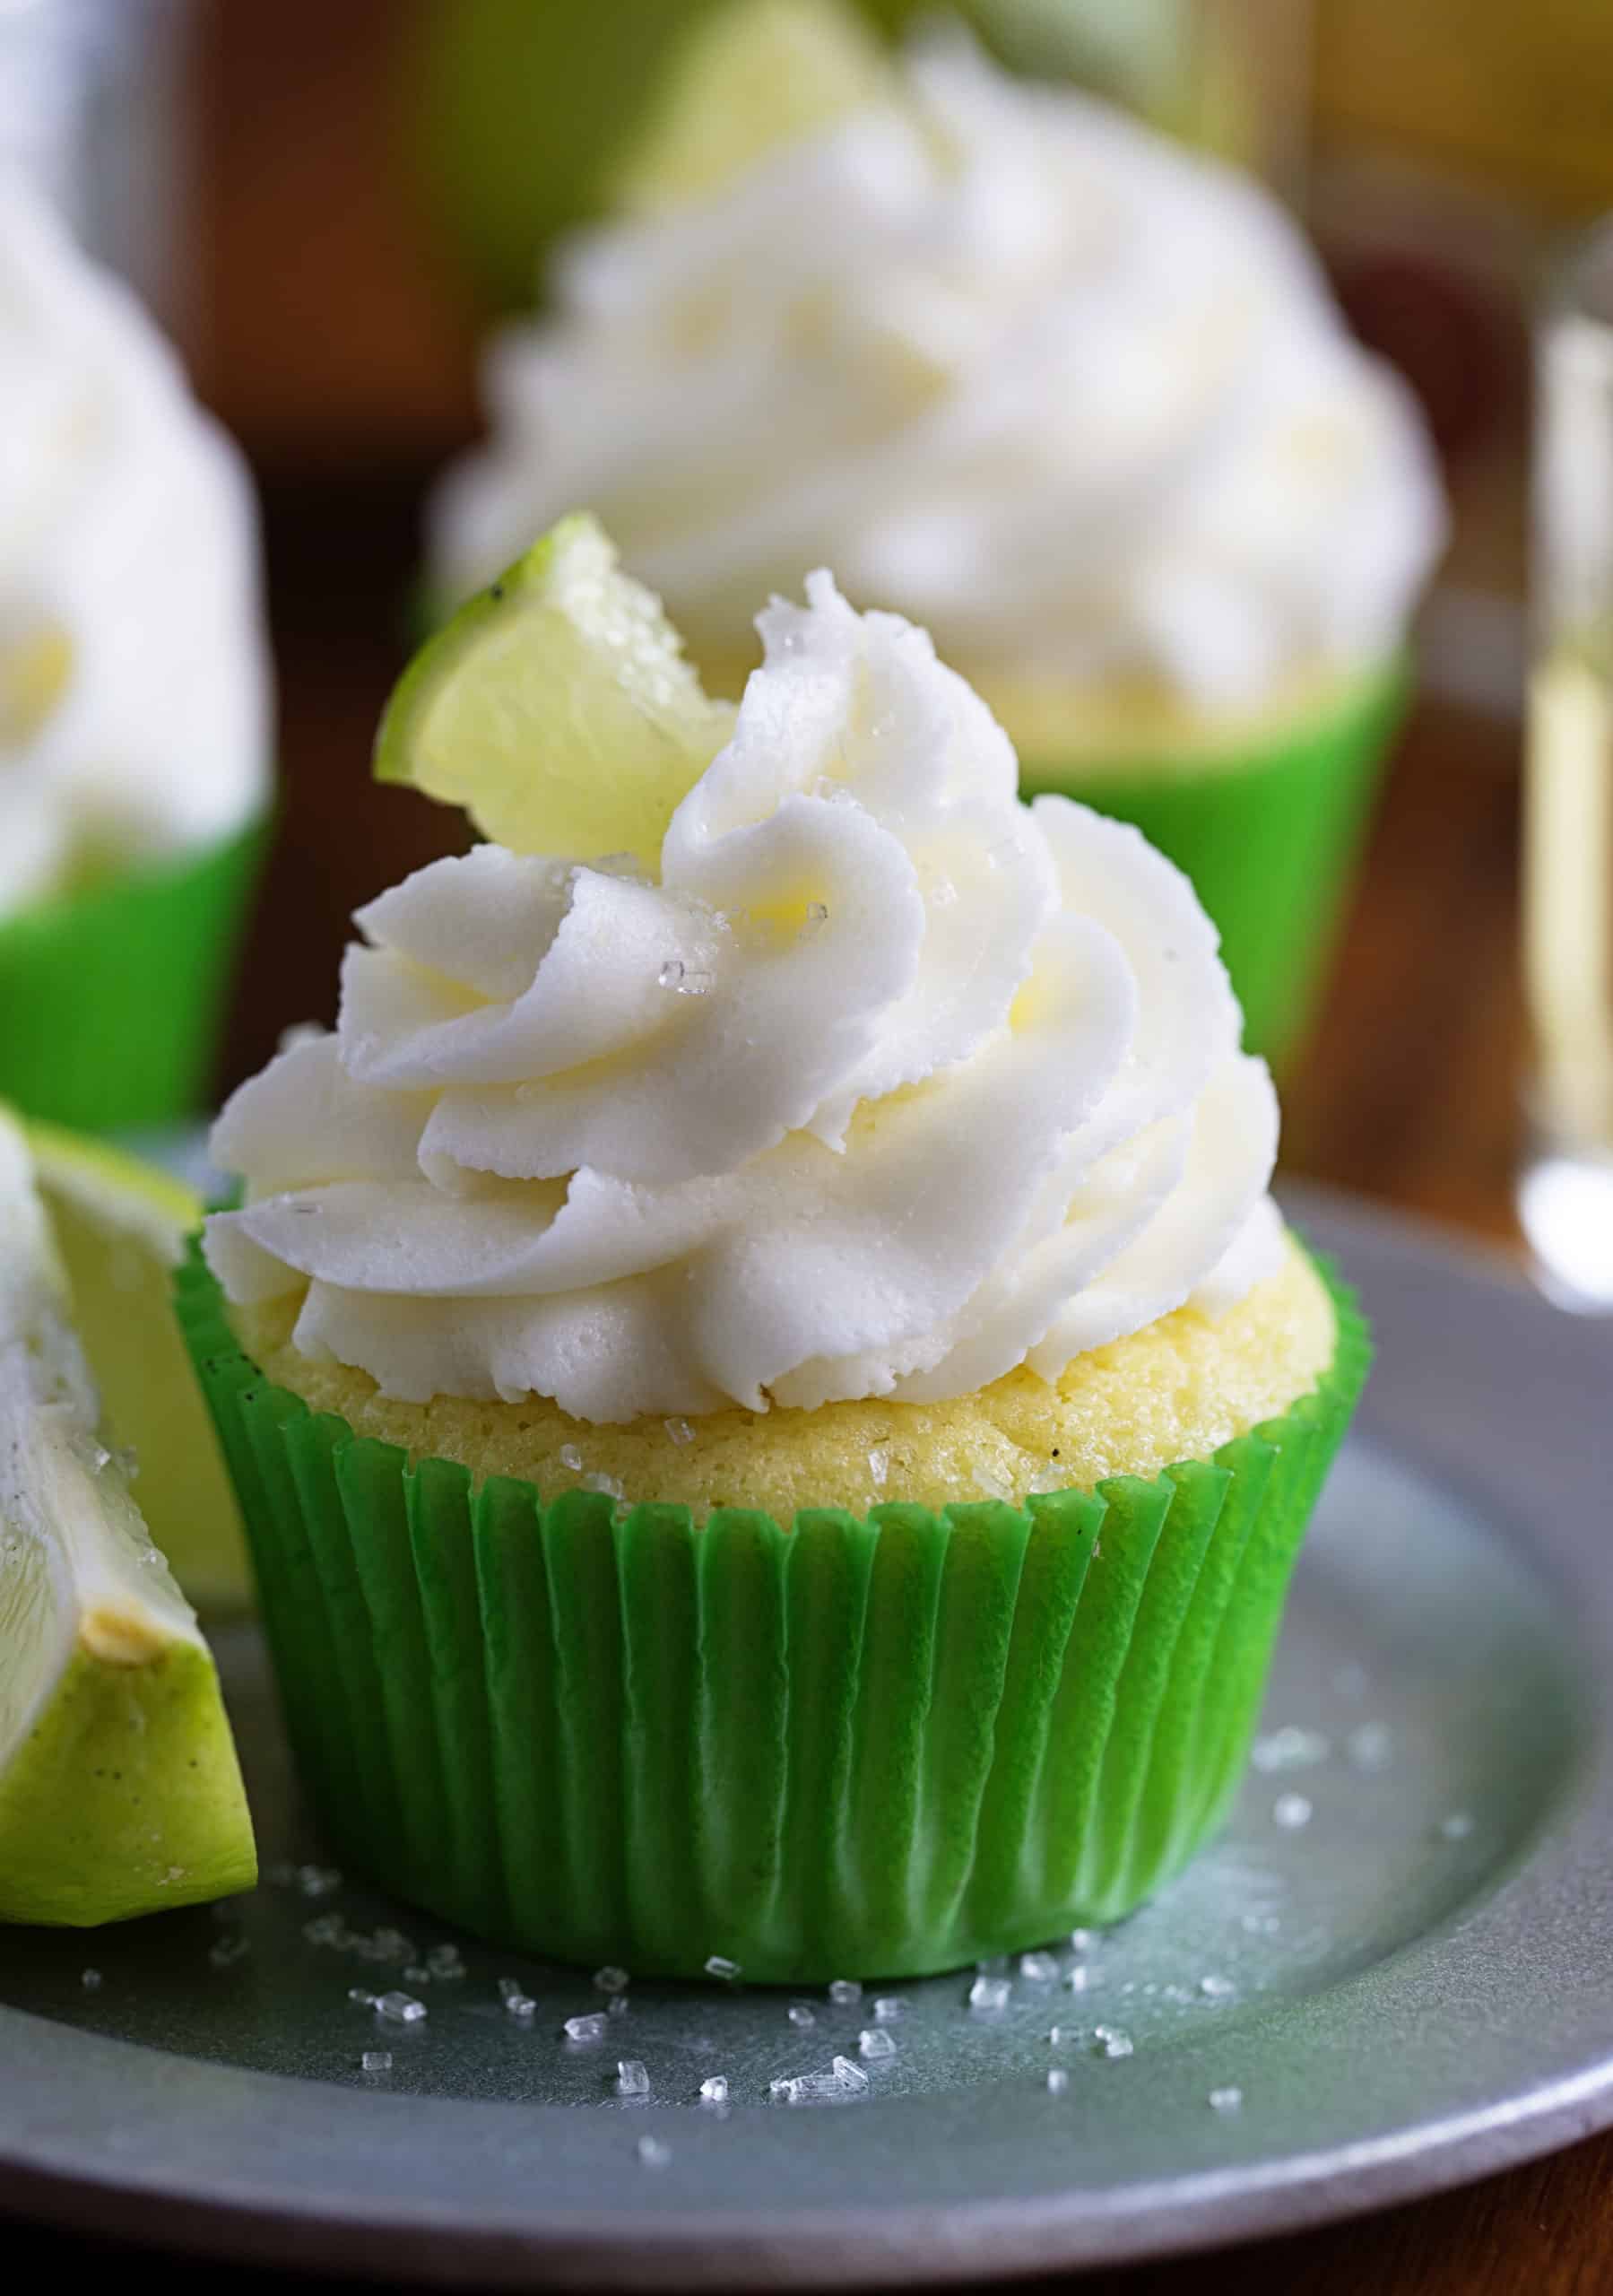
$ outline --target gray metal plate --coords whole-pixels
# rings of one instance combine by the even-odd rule
[[[1613,1667],[1613,1570],[1608,1559],[1613,1326],[1564,1318],[1498,1268],[1334,1200],[1303,1199],[1300,1216],[1358,1283],[1378,1328],[1381,1365],[1301,1564],[1258,1758],[1229,1831],[1165,1899],[1081,1952],[1059,1944],[1054,1974],[1013,1970],[1006,2008],[971,2009],[968,1976],[898,1987],[901,2013],[879,2028],[871,2005],[803,1996],[811,2024],[791,2022],[790,1995],[637,1985],[599,2042],[567,2044],[563,2019],[605,2006],[588,1978],[464,1944],[464,1978],[404,1978],[446,1932],[352,1885],[284,1871],[319,1856],[298,1819],[256,1638],[239,1630],[221,1645],[273,1879],[221,1918],[198,1911],[96,1934],[0,1932],[0,2201],[42,2214],[234,2255],[440,2278],[649,2284],[915,2279],[1125,2258],[1317,2221],[1479,2174],[1613,2120],[1613,1748],[1605,1695]],[[872,2028],[897,2042],[853,2100],[803,2107],[767,2102],[773,2078],[824,2069]],[[424,2021],[399,2027],[347,1996],[395,1986],[427,2004]],[[618,2058],[645,2065],[648,2101],[615,2094]],[[537,2004],[529,2021],[505,2012],[497,1979],[516,1978]],[[354,1944],[392,1926],[412,1942],[377,1961]],[[711,2074],[731,2083],[725,2111],[696,2101]]]

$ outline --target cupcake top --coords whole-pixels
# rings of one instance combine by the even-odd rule
[[[131,291],[90,262],[37,196],[16,178],[0,178],[0,913],[60,891],[80,880],[230,834],[264,802],[268,782],[268,677],[260,632],[255,509],[237,451],[196,404],[171,352]]]
[[[756,598],[832,561],[854,600],[899,603],[975,678],[1146,683],[1206,711],[1245,711],[1298,677],[1370,668],[1394,647],[1443,535],[1442,499],[1424,429],[1405,387],[1348,335],[1309,248],[1281,209],[1256,186],[1077,93],[1007,78],[958,35],[919,40],[851,113],[777,146],[697,196],[593,230],[563,248],[551,276],[552,316],[499,334],[486,361],[491,440],[444,480],[431,517],[433,586],[451,601],[490,578],[538,528],[579,500],[596,505],[633,570],[663,594],[703,661],[749,659],[745,629]]]
[[[238,1303],[300,1294],[297,1347],[365,1371],[396,1398],[548,1396],[581,1421],[880,1396],[926,1402],[974,1391],[1022,1363],[1051,1381],[1075,1358],[1192,1300],[1212,1314],[1232,1304],[1279,1263],[1281,1225],[1268,1196],[1278,1110],[1264,1065],[1239,1052],[1240,1017],[1209,923],[1186,880],[1132,830],[1057,796],[1019,805],[1012,747],[983,703],[907,621],[854,611],[820,571],[802,607],[776,601],[758,620],[765,653],[724,741],[673,810],[657,853],[586,859],[488,843],[422,869],[359,912],[335,1032],[304,1035],[231,1099],[212,1135],[214,1162],[246,1176],[247,1205],[208,1222],[207,1257]]]

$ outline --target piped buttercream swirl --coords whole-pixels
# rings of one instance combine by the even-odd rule
[[[170,855],[232,833],[265,803],[269,776],[268,674],[259,616],[256,514],[249,481],[236,449],[193,398],[175,358],[128,289],[91,264],[31,189],[0,178],[0,913],[56,891],[87,869],[99,873]]]
[[[1240,1016],[1209,923],[1186,880],[1132,830],[1057,796],[1019,805],[1012,747],[983,703],[906,621],[853,610],[820,572],[802,607],[776,601],[759,619],[766,661],[750,680],[731,739],[686,795],[651,863],[515,853],[492,844],[430,865],[359,912],[335,1031],[298,1040],[230,1101],[212,1135],[213,1161],[247,1178],[247,1204],[208,1222],[207,1257],[237,1301],[303,1292],[295,1344],[366,1371],[395,1397],[550,1396],[583,1421],[873,1396],[929,1401],[977,1389],[1021,1363],[1054,1380],[1072,1359],[1190,1301],[1224,1308],[1275,1264],[1281,1230],[1266,1194],[1277,1138],[1277,1105],[1264,1065],[1239,1052]]]
[[[431,515],[433,581],[451,599],[487,582],[540,530],[579,501],[595,507],[633,570],[662,595],[698,656],[742,659],[753,601],[830,562],[853,600],[899,604],[972,676],[1098,687],[1143,679],[1209,712],[1262,707],[1286,680],[1369,668],[1394,648],[1444,532],[1441,491],[1423,422],[1400,379],[1350,339],[1301,233],[1262,188],[1078,93],[1011,80],[959,36],[916,42],[880,100],[757,161],[698,200],[601,226],[571,240],[552,271],[549,315],[503,330],[485,362],[490,439],[446,477]]]

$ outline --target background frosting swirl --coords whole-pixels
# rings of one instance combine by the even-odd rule
[[[0,448],[0,911],[50,892],[79,868],[117,865],[210,841],[240,827],[264,801],[269,777],[268,674],[259,619],[256,512],[246,469],[231,442],[194,401],[177,361],[130,291],[92,265],[31,190],[13,178],[0,181],[0,324],[5,439]]]
[[[505,330],[485,363],[492,439],[441,484],[432,515],[434,580],[452,598],[481,586],[567,509],[589,502],[704,657],[721,664],[741,648],[754,600],[829,561],[853,599],[896,600],[971,673],[1093,681],[1144,675],[1208,708],[1257,704],[1284,674],[1367,666],[1394,647],[1444,531],[1441,494],[1420,417],[1398,378],[1350,340],[1300,232],[1262,190],[1082,96],[1006,78],[960,37],[919,42],[905,58],[894,99],[761,160],[701,200],[577,236],[554,268],[551,317]]]
[[[588,865],[488,845],[430,865],[359,912],[335,1032],[303,1037],[233,1097],[214,1131],[213,1160],[247,1178],[247,1206],[209,1221],[207,1257],[238,1301],[305,1289],[297,1345],[364,1370],[394,1396],[547,1395],[585,1421],[880,1395],[924,1401],[973,1390],[1023,1362],[1053,1379],[1072,1358],[1193,1299],[1222,1308],[1272,1266],[1281,1234],[1265,1192],[1276,1147],[1277,1106],[1264,1066],[1238,1052],[1240,1018],[1208,923],[1187,882],[1134,831],[1061,797],[1019,804],[1013,750],[981,701],[901,618],[854,613],[820,572],[803,608],[777,602],[759,619],[767,658],[748,685],[733,736],[677,809],[653,870],[620,855]]]

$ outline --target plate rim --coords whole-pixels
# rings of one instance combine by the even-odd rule
[[[207,2186],[187,2179],[182,2156],[166,2171],[61,2163],[48,2112],[35,2124],[14,2081],[0,2086],[0,2206],[37,2221],[244,2263],[376,2273],[431,2283],[475,2278],[500,2287],[558,2279],[580,2287],[742,2287],[764,2278],[791,2286],[945,2280],[1132,2262],[1288,2233],[1442,2190],[1530,2160],[1613,2125],[1613,2042],[1591,2062],[1533,2079],[1483,2103],[1299,2153],[1140,2181],[953,2204],[737,2214],[675,2206],[634,2220],[599,2206],[574,2216],[490,2215],[487,2208],[337,2195],[286,2196],[247,2173]],[[1539,1298],[1515,1263],[1416,1219],[1309,1186],[1284,1190],[1286,1203],[1325,1249],[1383,1266],[1392,1255],[1409,1278],[1487,1292],[1571,1352],[1613,1357],[1609,1327],[1567,1316]],[[1605,1712],[1595,1726],[1595,1775],[1547,1819],[1527,1857],[1479,1906],[1464,1934],[1491,1924],[1531,1878],[1568,1866],[1588,1834],[1613,1820],[1613,1749]],[[44,2046],[64,2063],[70,2089],[75,2058],[95,2082],[119,2053],[146,2067],[164,2054],[0,2005],[0,2063],[14,2065]],[[423,2100],[334,2090],[346,2111],[404,2115]],[[1410,1443],[1385,1442],[1409,1466],[1461,1492],[1463,1478]],[[209,2066],[217,2079],[287,2090],[293,2075]],[[1588,1655],[1613,1666],[1613,1604],[1603,1604]],[[1441,1955],[1452,1943],[1444,1926],[1410,1944],[1407,1954]],[[1574,1551],[1559,1544],[1531,1559],[1574,1577]],[[1505,1522],[1515,1509],[1485,1490],[1485,1512]],[[1591,1560],[1577,1555],[1583,1582]]]

